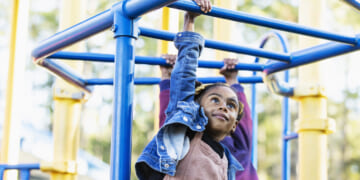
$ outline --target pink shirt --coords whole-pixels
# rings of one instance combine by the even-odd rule
[[[177,165],[176,172],[175,176],[166,175],[163,180],[202,180],[206,179],[217,180],[228,180],[227,173],[228,161],[226,156],[220,157],[209,145],[202,141],[202,137],[203,133],[196,133],[194,137],[191,141],[189,151],[183,159],[179,161],[179,164]]]

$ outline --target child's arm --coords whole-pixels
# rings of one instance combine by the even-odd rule
[[[220,73],[224,75],[225,78],[227,83],[233,87],[237,92],[237,94],[239,101],[243,103],[244,107],[243,115],[234,134],[232,136],[234,140],[234,141],[238,140],[239,141],[244,141],[246,142],[234,142],[234,144],[243,144],[245,145],[247,150],[249,151],[251,150],[252,136],[252,121],[250,109],[244,91],[243,87],[239,84],[237,79],[238,71],[234,69],[239,60],[236,59],[228,58],[224,58],[224,67],[220,69]]]
[[[173,68],[174,65],[177,57],[177,55],[167,54],[160,56],[165,59],[167,64],[171,65],[169,66],[160,66],[161,76],[161,82],[159,83],[160,89],[159,99],[160,101],[159,106],[160,104],[159,117],[159,127],[163,127],[162,126],[164,123],[166,118],[165,111],[169,103],[170,85],[170,79]]]

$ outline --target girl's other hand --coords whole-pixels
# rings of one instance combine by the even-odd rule
[[[225,78],[227,83],[230,85],[238,83],[237,77],[238,73],[238,70],[235,69],[236,64],[238,63],[238,59],[234,58],[226,58],[222,61],[224,61],[224,65],[220,70],[220,74],[222,74]]]
[[[164,54],[160,56],[165,59],[167,64],[171,65],[169,66],[160,66],[161,75],[161,79],[163,80],[166,79],[170,79],[172,70],[173,70],[174,65],[176,61],[177,55],[169,54]]]

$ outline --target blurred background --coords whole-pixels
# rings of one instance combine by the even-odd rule
[[[23,81],[15,88],[22,93],[22,98],[15,98],[16,107],[15,111],[20,122],[18,126],[21,135],[20,162],[31,163],[52,159],[53,90],[54,76],[34,64],[31,59],[31,50],[41,41],[61,30],[59,26],[60,0],[29,0],[28,7],[24,13],[24,20],[28,21],[28,26],[21,35],[24,39],[21,44],[21,53],[23,72],[17,76]],[[356,52],[349,54],[329,59],[321,62],[323,68],[324,84],[328,93],[328,116],[335,119],[337,125],[335,133],[329,135],[328,146],[328,155],[329,163],[328,173],[329,180],[346,179],[356,180],[360,179],[360,132],[360,99],[359,62],[360,53]],[[82,108],[79,160],[79,169],[80,179],[108,179],[109,170],[111,131],[113,86],[96,86],[92,94]],[[269,93],[264,84],[258,84],[258,98],[257,107],[259,124],[258,137],[258,172],[260,180],[276,180],[281,179],[281,166],[282,130],[281,109],[282,97]],[[158,97],[159,89],[158,85],[150,86],[135,86],[132,140],[132,163],[134,164],[138,156],[155,133],[153,124],[158,117]],[[235,10],[261,16],[293,22],[298,22],[298,0],[237,0]],[[360,32],[360,13],[340,0],[328,0],[326,4],[325,25],[327,31],[340,33],[352,36]],[[0,131],[3,127],[8,69],[11,11],[11,1],[0,0],[0,55],[2,59],[0,67]],[[228,30],[231,35],[231,43],[253,47],[257,47],[261,39],[270,29],[236,22],[232,29]],[[114,54],[115,44],[110,29],[85,40],[86,52]],[[87,78],[113,78],[113,63],[93,63],[85,62],[84,72],[78,72]],[[136,43],[136,55],[160,56],[159,41],[140,36]],[[117,0],[86,0],[86,17],[91,17],[111,7]],[[196,31],[209,39],[213,39],[214,33],[214,22],[212,17],[200,16],[196,21]],[[157,10],[142,17],[139,22],[142,27],[161,29],[161,10]],[[159,66],[135,65],[135,77],[160,77]],[[292,140],[291,145],[291,179],[296,179],[297,169],[297,140]],[[282,32],[289,42],[290,52],[298,50],[298,35]],[[238,54],[228,54],[229,57],[237,57],[242,62],[254,62],[254,57]],[[201,76],[220,76],[216,70],[202,69],[197,73]],[[200,59],[215,60],[215,54],[213,50],[206,49]],[[293,123],[297,118],[297,103],[291,99],[291,118]],[[265,49],[281,51],[281,47],[275,42],[270,42]],[[297,84],[297,69],[291,69],[290,83]],[[49,179],[46,174],[36,172],[32,175],[33,179]],[[173,22],[181,31],[183,12],[179,12],[179,22]],[[248,99],[250,103],[250,84],[244,84]],[[250,76],[252,72],[240,71],[239,76]],[[134,170],[132,165],[132,179],[137,179]]]

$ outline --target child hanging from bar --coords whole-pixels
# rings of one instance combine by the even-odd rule
[[[186,12],[184,22],[184,31],[177,34],[174,41],[175,45],[178,50],[178,58],[171,76],[170,85],[170,101],[166,111],[167,118],[163,126],[154,138],[146,147],[135,165],[136,173],[140,180],[148,179],[235,179],[235,172],[243,169],[240,163],[233,157],[228,148],[219,142],[234,132],[240,120],[243,109],[243,104],[238,101],[236,91],[226,84],[220,83],[205,86],[201,85],[195,88],[197,61],[203,48],[204,40],[201,35],[194,32],[194,19],[198,14]],[[208,13],[211,9],[211,5],[209,0],[195,0],[203,12]]]
[[[225,145],[230,151],[233,156],[240,162],[244,169],[243,171],[238,171],[236,174],[236,180],[258,180],[257,173],[251,161],[252,145],[252,128],[253,124],[252,122],[250,110],[242,85],[238,83],[237,76],[238,78],[238,71],[234,69],[237,63],[238,63],[238,59],[230,58],[223,59],[224,65],[220,70],[220,74],[224,76],[227,84],[231,85],[232,88],[236,90],[238,99],[240,102],[244,104],[244,109],[242,117],[234,133],[233,133],[220,142]],[[160,89],[160,94],[159,96],[160,100],[159,127],[162,127],[165,121],[166,116],[165,114],[165,110],[169,102],[170,80],[171,73],[176,60],[176,55],[165,54],[161,56],[166,60],[166,63],[170,66],[160,66],[161,76],[161,82],[159,83]]]

